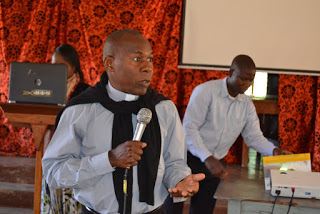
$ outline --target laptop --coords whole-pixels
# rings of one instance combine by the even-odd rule
[[[65,105],[66,101],[67,71],[67,66],[60,64],[41,64],[37,63],[17,62],[12,62],[10,65],[9,97],[9,103],[29,103],[38,104],[61,105]]]

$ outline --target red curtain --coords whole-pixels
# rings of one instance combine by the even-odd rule
[[[279,139],[281,147],[288,149],[296,153],[312,153],[312,165],[313,171],[320,172],[320,125],[319,121],[320,111],[320,106],[318,100],[320,96],[320,81],[318,77],[314,77],[297,75],[280,75],[279,80]]]
[[[25,61],[40,63],[50,63],[52,53],[57,46],[63,43],[68,43],[74,46],[79,53],[81,65],[84,75],[85,81],[91,85],[98,81],[100,75],[104,70],[102,63],[102,52],[103,42],[111,32],[117,29],[128,28],[139,30],[150,41],[154,52],[154,74],[151,86],[156,90],[172,99],[176,105],[182,118],[191,94],[194,87],[209,80],[224,78],[228,73],[224,71],[210,71],[183,69],[177,69],[179,55],[182,1],[172,0],[107,0],[101,1],[79,0],[43,0],[39,1],[27,0],[23,1],[3,0],[0,6],[0,77],[1,82],[0,91],[0,102],[8,102],[9,69],[10,63],[14,61],[20,62]],[[36,156],[32,132],[29,128],[14,128],[7,122],[2,110],[0,108],[0,155]],[[319,133],[313,136],[305,134],[309,140],[307,146],[297,146],[303,143],[297,139],[288,143],[291,132],[287,132],[280,126],[281,142],[284,146],[297,152],[302,151],[313,151],[314,167],[319,163],[319,154],[314,142]],[[314,83],[309,94],[313,93],[313,99],[305,102],[310,113],[307,126],[303,129],[313,133],[317,108],[315,102],[317,96],[316,87]],[[297,118],[291,111],[285,110],[286,116],[282,116],[287,100],[283,93],[279,96],[281,125],[295,123],[286,119]],[[232,148],[226,158],[227,163],[241,163],[241,143],[237,143]],[[279,90],[289,92],[291,88],[280,82]],[[303,102],[305,95],[301,96],[295,94],[295,103]],[[304,83],[299,77],[293,76],[289,78],[295,78],[298,85]],[[296,121],[296,133],[299,133],[300,122]],[[299,111],[295,111],[303,119],[305,115]],[[317,79],[309,77],[311,82]],[[284,81],[287,77],[279,79]]]

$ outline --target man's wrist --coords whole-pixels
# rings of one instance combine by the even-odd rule
[[[211,161],[219,160],[217,159],[213,156],[212,155],[208,157],[207,157],[204,162],[205,163]]]
[[[108,156],[110,164],[112,167],[116,167],[115,157],[111,149],[108,153]]]
[[[281,153],[281,149],[277,147],[276,146],[273,150],[273,156],[280,155]]]

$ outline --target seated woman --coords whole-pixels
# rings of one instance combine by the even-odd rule
[[[78,54],[74,47],[68,44],[63,44],[58,47],[55,50],[52,57],[52,64],[66,64],[68,72],[67,75],[67,101],[72,98],[79,94],[86,89],[89,85],[83,82],[83,74],[81,70],[80,65]],[[43,179],[42,185],[41,204],[41,213],[75,213],[73,214],[81,213],[81,204],[76,201],[73,197],[72,190],[70,189],[63,189],[55,190],[48,187]],[[44,139],[44,150],[46,149],[49,143],[54,131],[54,127],[50,127],[46,133]]]
[[[63,44],[58,47],[55,50],[52,57],[52,64],[64,64],[66,65],[68,69],[67,80],[67,101],[71,98],[77,95],[86,89],[89,85],[83,82],[83,74],[81,70],[80,65],[78,54],[74,47],[68,44]]]

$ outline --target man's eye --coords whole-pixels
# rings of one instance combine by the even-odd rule
[[[133,60],[136,61],[140,61],[140,57],[134,57]]]
[[[147,61],[152,62],[153,60],[153,58],[147,58]]]

